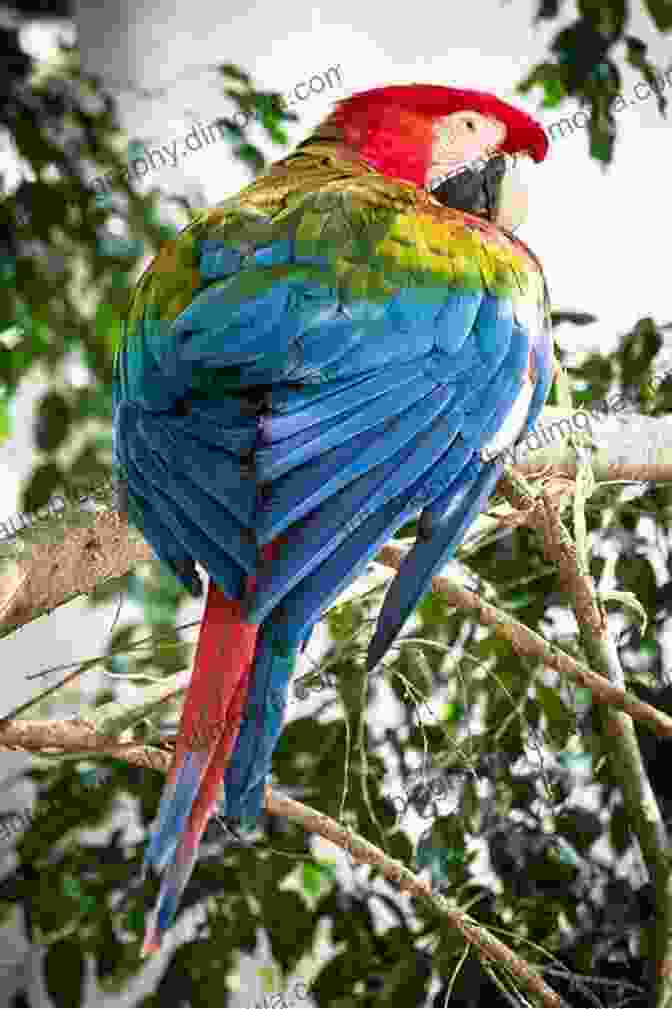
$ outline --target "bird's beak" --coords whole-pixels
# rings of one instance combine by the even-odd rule
[[[506,156],[506,168],[499,185],[498,196],[494,217],[494,223],[507,230],[514,231],[526,220],[528,209],[528,188],[526,182],[527,170],[533,164],[531,158],[527,155],[521,154],[514,157]]]

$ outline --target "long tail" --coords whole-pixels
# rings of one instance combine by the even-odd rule
[[[144,869],[151,865],[159,872],[166,870],[156,905],[146,931],[143,955],[157,951],[175,913],[182,893],[191,875],[202,835],[212,814],[216,809],[227,764],[237,738],[249,687],[259,626],[242,620],[241,602],[228,599],[211,578],[195,658],[193,672],[183,711],[177,744],[144,862]]]
[[[223,795],[224,778],[234,750],[237,759],[234,780],[227,782],[228,808],[236,812],[243,803],[246,813],[253,805],[258,813],[263,803],[263,795],[251,803],[251,791],[261,793],[274,747],[281,730],[285,696],[296,651],[274,648],[270,633],[259,634],[260,625],[245,621],[241,602],[227,598],[211,577],[188,693],[185,701],[176,748],[145,857],[144,872],[150,866],[164,874],[157,902],[146,930],[143,955],[158,951],[173,918],[196,861],[200,840]],[[270,562],[278,551],[276,542],[263,547],[263,559]],[[253,745],[250,736],[261,722],[260,746]],[[251,576],[247,578],[247,592],[253,592],[257,580]],[[238,741],[242,723],[244,740],[242,751]]]

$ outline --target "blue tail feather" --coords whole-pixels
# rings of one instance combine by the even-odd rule
[[[263,807],[263,788],[271,766],[272,756],[282,730],[289,681],[292,675],[299,642],[290,646],[279,638],[272,623],[263,625],[258,636],[251,683],[240,731],[226,772],[225,783],[225,802],[221,812],[228,818],[241,818],[256,819]]]
[[[207,767],[210,753],[206,751],[188,751],[178,771],[174,784],[164,790],[150,840],[145,853],[145,867],[151,864],[157,871],[162,871],[174,855],[175,851],[185,828]]]

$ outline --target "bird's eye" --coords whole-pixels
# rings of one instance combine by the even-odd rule
[[[467,128],[471,130],[471,131],[475,131],[476,129],[476,125],[473,119],[467,119],[465,121]]]

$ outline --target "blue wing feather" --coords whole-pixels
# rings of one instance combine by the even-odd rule
[[[188,558],[199,561],[231,597],[242,598],[246,573],[257,575],[256,590],[246,601],[248,619],[262,623],[249,698],[226,781],[227,816],[258,812],[271,755],[279,734],[293,657],[321,614],[403,524],[423,510],[431,536],[415,545],[386,597],[369,659],[377,662],[428,585],[433,572],[445,564],[492,491],[502,466],[482,459],[481,451],[509,417],[534,352],[537,373],[526,425],[534,423],[551,381],[550,337],[541,309],[531,328],[516,316],[515,283],[495,291],[497,249],[510,240],[498,233],[483,260],[483,277],[456,265],[454,275],[437,260],[435,276],[414,253],[412,240],[397,238],[375,264],[365,248],[367,227],[383,239],[385,230],[366,216],[348,229],[346,196],[330,218],[322,202],[311,220],[323,221],[311,255],[297,254],[304,246],[274,225],[274,240],[243,251],[205,233],[197,248],[201,284],[171,322],[152,309],[137,317],[132,367],[125,352],[119,355],[115,385],[115,453],[142,514],[144,535],[177,575]],[[269,567],[259,565],[260,547],[281,535],[279,553]],[[344,275],[354,266],[370,279],[351,297]],[[465,225],[455,252],[455,262],[465,255],[473,229]],[[376,271],[385,279],[386,262],[394,279],[381,298]],[[405,234],[423,236],[419,216]],[[335,267],[332,240],[346,249]],[[264,218],[256,212],[253,232],[263,234]],[[439,278],[461,275],[468,278],[463,285]],[[536,272],[528,256],[525,269]]]
[[[397,396],[396,407],[391,403],[382,403],[383,413],[377,412],[383,420],[319,456],[311,463],[293,471],[274,483],[258,527],[261,540],[267,542],[348,484],[382,463],[386,462],[420,433],[451,401],[451,393],[428,382],[414,387],[414,397],[420,399],[405,410],[406,402]],[[370,422],[375,419],[373,412],[369,411]]]
[[[353,407],[317,424],[313,424],[297,433],[284,436],[291,428],[289,424],[275,425],[272,420],[262,423],[262,438],[268,447],[259,449],[257,456],[259,478],[264,481],[276,480],[286,473],[324,454],[333,448],[342,446],[357,435],[370,430],[382,422],[387,422],[436,388],[437,381],[423,377],[420,373],[416,379],[381,396],[370,397],[357,407]]]
[[[249,574],[255,574],[258,559],[256,545],[249,531],[231,515],[222,500],[212,499],[206,494],[183,473],[171,472],[159,459],[156,453],[150,451],[147,442],[139,436],[129,439],[129,456],[137,471],[143,473],[145,485],[150,485],[158,514],[166,524],[175,527],[177,521],[189,536],[190,542],[187,548],[191,549],[198,540],[201,544],[193,556],[200,560],[203,553],[207,554],[209,547],[208,543],[226,542],[226,553]]]
[[[476,479],[465,477],[461,486],[452,485],[450,490],[454,504],[441,523],[434,526],[431,539],[418,541],[406,557],[386,595],[374,635],[370,644],[367,657],[367,669],[372,669],[384,655],[401,627],[431,583],[431,578],[446,562],[459,544],[467,528],[483,509],[504,467],[503,462],[495,462],[482,467]]]

